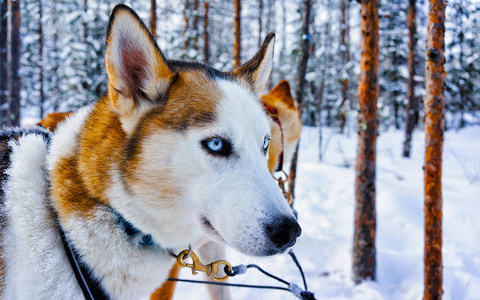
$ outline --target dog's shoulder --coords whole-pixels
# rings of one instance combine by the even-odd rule
[[[11,162],[12,142],[17,142],[21,137],[32,134],[41,136],[44,140],[48,140],[51,134],[46,130],[42,128],[38,127],[32,128],[27,128],[13,127],[11,128],[6,128],[0,131],[0,182],[3,183],[7,178],[6,170],[9,168]],[[0,201],[3,202],[3,189],[0,189]]]

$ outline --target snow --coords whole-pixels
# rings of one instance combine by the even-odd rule
[[[368,281],[356,286],[351,278],[354,201],[354,186],[356,143],[356,134],[353,130],[342,136],[328,128],[323,131],[324,141],[329,140],[322,162],[318,162],[318,132],[316,128],[305,127],[302,134],[298,170],[296,207],[303,233],[294,248],[296,254],[305,271],[310,290],[315,293],[317,299],[421,299],[423,295],[423,167],[424,131],[415,131],[413,135],[412,157],[407,159],[401,157],[404,131],[390,130],[379,135],[377,149],[377,281]],[[444,151],[443,182],[444,219],[443,228],[444,299],[478,299],[480,292],[480,220],[477,216],[480,209],[480,127],[471,127],[456,131],[447,131],[445,135]],[[276,275],[301,286],[301,279],[295,266],[287,254],[262,259],[246,257],[229,248],[226,258],[234,265],[245,263],[256,263]],[[230,288],[233,299],[296,299],[293,295],[283,291]],[[177,283],[175,299],[209,299],[205,286],[188,283]],[[229,279],[233,283],[282,285],[250,269],[245,275]],[[188,270],[182,270],[181,278],[204,279],[200,276],[193,277]]]

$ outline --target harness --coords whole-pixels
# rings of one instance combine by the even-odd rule
[[[110,299],[102,288],[98,279],[94,277],[91,271],[86,264],[82,261],[80,256],[66,235],[58,221],[57,225],[59,229],[61,238],[65,249],[65,251],[78,283],[82,290],[85,299],[90,300],[106,300]],[[159,246],[153,240],[151,234],[145,234],[142,232],[126,219],[117,211],[111,208],[117,219],[118,224],[123,228],[125,234],[142,246]]]
[[[84,296],[86,300],[108,300],[109,298],[105,293],[101,287],[98,280],[92,276],[91,272],[81,260],[79,255],[66,236],[60,224],[57,225],[59,229],[61,238],[65,249],[65,251],[75,275],[76,279],[82,290]]]

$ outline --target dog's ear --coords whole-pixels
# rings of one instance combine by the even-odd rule
[[[231,73],[239,78],[244,81],[251,86],[256,93],[260,96],[269,77],[272,69],[275,38],[275,34],[270,32],[265,39],[261,48],[255,56],[246,63],[239,67],[233,70]]]
[[[146,103],[161,105],[175,75],[169,68],[167,61],[158,47],[153,37],[135,12],[126,5],[117,5],[112,12],[107,30],[106,51],[106,68],[109,81],[109,94],[114,110],[121,116],[134,114],[135,109]]]
[[[279,99],[285,104],[289,107],[294,108],[296,103],[294,99],[291,94],[291,88],[289,82],[286,80],[281,80],[269,93],[269,95],[273,96]]]

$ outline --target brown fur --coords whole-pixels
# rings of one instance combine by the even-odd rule
[[[162,287],[158,289],[151,295],[150,300],[168,300],[172,299],[176,285],[176,281],[166,281],[162,286]],[[169,278],[178,278],[179,272],[180,272],[180,268],[178,264],[174,264],[174,265],[170,271],[169,276]]]
[[[117,159],[121,157],[122,141],[125,140],[125,135],[120,126],[118,119],[115,114],[111,112],[109,99],[105,97],[99,100],[97,104],[91,113],[79,137],[80,148],[73,156],[65,158],[58,162],[55,168],[50,174],[52,183],[52,195],[55,200],[57,210],[60,218],[69,216],[72,212],[77,212],[83,214],[87,214],[99,203],[108,204],[108,200],[104,198],[103,191],[108,187],[107,180],[110,163],[114,163]],[[67,185],[68,189],[60,188]]]

